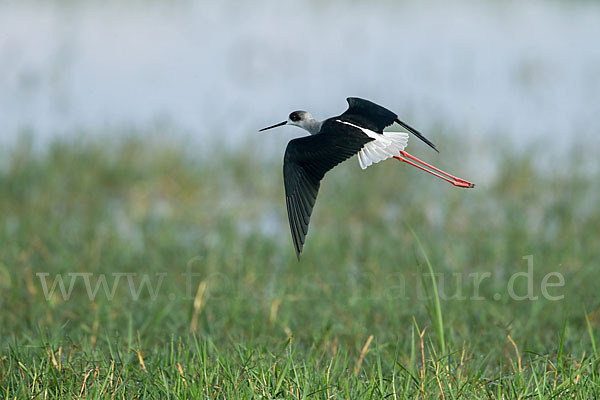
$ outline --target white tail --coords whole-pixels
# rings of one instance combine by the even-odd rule
[[[359,163],[362,169],[365,169],[369,166],[392,157],[400,155],[400,151],[404,150],[408,142],[408,134],[404,132],[383,132],[383,135],[378,134],[368,135],[376,140],[369,142],[362,148],[358,154]]]

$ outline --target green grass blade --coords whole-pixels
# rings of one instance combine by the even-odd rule
[[[431,279],[432,293],[434,304],[434,308],[433,312],[435,317],[433,321],[438,341],[439,348],[442,356],[446,354],[446,349],[443,318],[435,274],[434,275],[434,270],[427,253],[420,239],[412,227],[409,224],[408,227],[411,232],[413,237],[417,243],[420,250],[425,260]]]

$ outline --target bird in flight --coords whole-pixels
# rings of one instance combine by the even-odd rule
[[[404,150],[408,142],[408,134],[404,132],[384,132],[385,128],[396,123],[437,151],[435,145],[414,128],[399,120],[397,115],[391,111],[370,101],[350,96],[347,100],[349,108],[341,115],[317,122],[307,111],[293,111],[286,121],[261,129],[263,131],[285,125],[297,126],[307,131],[311,135],[291,140],[288,144],[284,156],[283,171],[287,210],[292,238],[298,260],[302,251],[308,230],[309,221],[322,179],[327,172],[340,163],[357,154],[361,169],[389,158],[394,158],[412,165],[438,177],[456,186],[464,188],[474,188],[473,183],[449,174],[411,155]]]

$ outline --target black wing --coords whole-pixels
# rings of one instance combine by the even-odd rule
[[[349,107],[344,113],[340,115],[340,119],[347,121],[376,132],[382,133],[384,128],[391,125],[397,119],[397,115],[391,111],[370,101],[361,98],[349,97],[347,100]]]
[[[283,169],[288,217],[293,241],[298,260],[302,251],[312,211],[318,192],[321,180],[327,172],[337,165],[356,154],[364,145],[373,139],[365,135],[360,130],[343,125],[332,119],[325,121],[320,132],[315,135],[291,140],[288,144],[285,152]]]
[[[421,134],[421,133],[407,124],[399,120],[397,115],[391,111],[368,100],[354,97],[350,97],[346,99],[350,107],[344,113],[339,116],[340,119],[350,122],[379,133],[382,133],[385,128],[396,122],[436,151],[438,151],[435,145]]]

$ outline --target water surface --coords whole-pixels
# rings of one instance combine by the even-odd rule
[[[416,2],[279,2],[263,0],[251,2],[108,3],[92,2],[69,4],[3,2],[0,6],[0,143],[11,143],[25,130],[42,143],[55,136],[90,131],[100,135],[121,127],[143,129],[163,122],[200,144],[207,138],[217,136],[233,145],[267,124],[283,120],[292,109],[307,109],[320,119],[345,110],[345,97],[350,95],[367,97],[389,107],[424,132],[437,132],[484,147],[489,138],[502,135],[514,146],[536,143],[550,151],[586,138],[597,142],[600,110],[600,7],[591,3],[434,1]],[[281,152],[280,143],[301,132],[288,128],[267,152]]]

